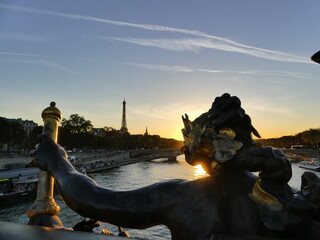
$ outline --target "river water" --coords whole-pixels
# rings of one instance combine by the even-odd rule
[[[177,162],[170,162],[162,161],[161,159],[148,162],[141,162],[116,168],[94,175],[93,178],[97,183],[104,187],[114,190],[130,190],[142,187],[161,181],[178,178],[182,179],[191,180],[207,176],[204,170],[200,166],[193,167],[187,164],[184,160],[184,156],[182,155],[177,157]],[[170,231],[165,226],[161,225],[142,230],[125,229],[132,237],[136,238],[158,240],[165,240],[170,239]],[[5,221],[19,223],[25,223],[29,220],[25,212],[32,202],[28,202],[16,206],[1,210],[0,215],[0,220]],[[55,197],[57,203],[61,209],[59,216],[66,227],[72,227],[77,223],[84,219],[84,218],[75,213],[66,206],[59,196]],[[289,183],[294,188],[300,188],[300,179],[302,174],[305,170],[301,169],[295,164],[293,164],[293,177]],[[102,223],[100,227],[95,229],[95,232],[101,232],[101,229],[105,228],[117,234],[117,227],[104,223]],[[316,174],[320,177],[320,173]]]

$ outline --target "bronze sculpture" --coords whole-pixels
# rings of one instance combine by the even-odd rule
[[[310,61],[311,60],[319,64],[320,64],[320,51],[316,52],[315,54],[312,54],[314,55],[310,57]]]
[[[113,191],[100,187],[91,179],[77,172],[68,161],[66,151],[45,135],[40,136],[42,141],[32,155],[35,159],[31,162],[41,169],[49,172],[55,179],[58,188],[62,197],[69,207],[84,217],[92,218],[108,222],[115,225],[133,228],[146,228],[154,225],[163,224],[169,228],[173,239],[185,240],[200,239],[241,239],[247,237],[251,239],[267,238],[312,239],[312,236],[320,236],[315,230],[319,227],[320,187],[320,181],[314,174],[308,173],[303,176],[303,191],[295,192],[286,184],[291,177],[291,166],[281,151],[270,148],[255,147],[250,133],[260,136],[256,129],[252,126],[250,118],[241,107],[241,101],[236,97],[232,97],[227,93],[220,97],[216,98],[210,110],[192,122],[188,119],[187,114],[183,119],[185,126],[183,133],[185,140],[185,146],[181,149],[185,154],[187,162],[193,165],[200,163],[211,176],[192,181],[174,180],[154,184],[140,189],[129,191]],[[259,178],[249,171],[261,171]]]

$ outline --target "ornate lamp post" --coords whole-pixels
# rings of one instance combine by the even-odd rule
[[[54,180],[47,171],[40,171],[39,175],[39,179],[37,193],[37,197],[34,203],[30,207],[27,212],[27,214],[30,219],[29,223],[35,225],[39,225],[33,221],[34,216],[41,214],[57,215],[60,211],[60,207],[56,204],[53,198]],[[49,107],[43,110],[41,115],[43,119],[44,123],[43,133],[49,135],[57,143],[58,131],[58,124],[62,117],[62,115],[59,109],[55,107],[55,102],[51,102]]]

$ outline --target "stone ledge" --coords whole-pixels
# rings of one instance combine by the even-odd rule
[[[0,221],[0,239],[20,240],[41,240],[45,239],[52,240],[57,240],[61,239],[66,240],[122,240],[129,240],[127,238],[116,236],[112,236],[94,233],[74,231],[62,229],[58,229],[46,227],[33,226],[29,225],[6,222]],[[130,239],[135,240],[132,238],[128,238]]]

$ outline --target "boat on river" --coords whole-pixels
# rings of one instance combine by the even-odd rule
[[[14,169],[0,172],[0,206],[6,206],[32,199],[36,196],[38,179],[39,169],[35,168],[26,168],[22,169]]]
[[[320,172],[320,161],[317,159],[310,159],[310,161],[303,161],[299,163],[299,167],[302,168],[318,172]]]
[[[11,205],[35,198],[36,194],[37,188],[38,179],[30,179],[32,180],[28,180],[21,182],[10,182],[9,180],[0,182],[0,186],[1,190],[0,195],[0,206],[6,206]]]

